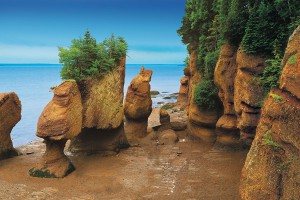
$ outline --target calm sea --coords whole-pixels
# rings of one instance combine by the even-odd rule
[[[15,147],[29,143],[37,138],[35,135],[36,131],[36,127],[39,116],[46,105],[51,99],[53,95],[50,89],[50,87],[58,85],[61,81],[60,74],[61,65],[39,64],[0,64],[0,92],[16,92],[18,95],[22,103],[22,120],[13,128],[12,135],[13,143]],[[163,97],[179,92],[180,79],[183,75],[183,65],[173,64],[148,64],[144,65],[138,64],[130,64],[126,66],[125,90],[126,90],[132,78],[138,74],[141,66],[143,66],[147,69],[153,69],[153,74],[151,84],[151,90],[156,90],[161,92],[162,94],[153,99],[154,106],[158,106],[158,101],[163,101]],[[174,98],[167,101],[174,101]]]

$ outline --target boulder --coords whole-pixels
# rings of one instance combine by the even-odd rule
[[[126,136],[128,136],[130,140],[136,138],[141,138],[145,137],[147,133],[148,119],[151,113],[152,109],[152,102],[150,92],[150,83],[152,74],[152,70],[147,70],[143,67],[141,67],[140,72],[131,82],[128,88],[124,104],[124,111],[126,119],[125,126],[125,130]]]
[[[170,121],[170,116],[168,112],[163,108],[161,108],[160,111],[160,116],[159,114],[160,121],[161,127],[160,125],[159,131],[163,131],[164,130],[169,129],[171,128]]]
[[[13,149],[13,145],[10,134],[13,128],[21,119],[21,103],[16,93],[12,92],[13,93],[0,93],[0,160],[3,159],[18,155],[18,154],[14,148]]]
[[[268,94],[263,107],[261,116],[254,141],[248,154],[242,173],[240,192],[241,198],[246,200],[281,199],[300,199],[300,162],[299,158],[300,152],[300,137],[299,133],[300,123],[300,101],[298,97],[299,85],[299,80],[297,77],[300,72],[300,61],[298,58],[290,60],[296,53],[300,51],[299,43],[300,39],[300,25],[290,38],[282,64],[284,68],[280,80],[280,89],[274,89]],[[292,72],[296,78],[292,78]]]
[[[161,144],[170,145],[174,144],[179,141],[178,137],[175,132],[175,131],[171,129],[166,129],[168,130],[165,130],[161,132],[160,131],[159,138],[159,143]]]
[[[81,96],[78,88],[76,82],[70,81],[65,81],[53,90],[54,96],[44,109],[39,119],[37,127],[37,136],[43,138],[46,145],[46,151],[41,160],[36,167],[30,169],[29,174],[35,177],[56,178],[60,178],[65,176],[72,172],[75,168],[69,159],[64,153],[64,149],[66,141],[76,136],[80,133],[82,126],[82,109]]]

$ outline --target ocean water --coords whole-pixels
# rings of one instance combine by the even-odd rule
[[[22,119],[14,128],[11,135],[15,147],[24,145],[38,138],[35,136],[37,123],[39,117],[43,109],[52,98],[53,94],[49,87],[55,86],[61,83],[60,74],[61,65],[39,64],[0,64],[0,92],[16,92],[20,99],[22,104]],[[147,69],[152,69],[153,73],[151,83],[151,90],[156,90],[162,93],[155,98],[153,98],[153,105],[158,106],[157,102],[162,101],[163,97],[179,91],[180,83],[180,79],[183,75],[183,65],[175,64],[147,64],[143,65],[139,64],[128,64],[126,67],[125,84],[124,88],[126,92],[130,82],[139,72],[141,66],[143,66]],[[175,99],[170,99],[169,101],[175,101]]]

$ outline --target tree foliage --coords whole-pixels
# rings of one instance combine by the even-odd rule
[[[262,56],[266,57],[268,66],[262,77],[265,84],[264,87],[267,89],[275,86],[281,72],[280,64],[289,36],[292,32],[300,23],[300,0],[186,0],[185,15],[182,20],[182,25],[177,32],[182,38],[183,43],[188,45],[188,51],[197,50],[197,69],[202,73],[202,80],[212,82],[214,71],[221,45],[227,43],[237,47],[241,45],[246,53]],[[211,85],[207,84],[203,84],[202,89]],[[211,90],[211,88],[206,89]]]
[[[120,61],[122,57],[126,55],[127,48],[127,44],[123,38],[119,36],[116,40],[113,34],[110,38],[98,44],[97,45],[96,39],[92,37],[89,31],[87,30],[83,38],[73,39],[71,46],[67,49],[59,47],[59,53],[60,61],[63,65],[61,72],[62,79],[73,79],[77,81],[84,79],[101,76],[112,70]]]

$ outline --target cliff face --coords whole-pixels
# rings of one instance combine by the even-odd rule
[[[89,128],[106,129],[113,129],[119,127],[123,121],[124,112],[123,105],[124,88],[125,74],[125,56],[121,61],[119,65],[111,72],[103,76],[102,78],[89,80],[79,83],[79,88],[82,95],[83,109],[83,127]]]
[[[299,158],[300,152],[300,136],[299,132],[300,122],[300,60],[298,54],[300,50],[300,28],[299,26],[290,38],[282,64],[284,66],[280,80],[280,89],[272,90],[268,95],[263,106],[261,118],[259,123],[254,141],[248,154],[242,174],[241,185],[241,195],[242,199],[253,199],[257,200],[262,199],[300,199],[300,162]]]
[[[86,80],[79,83],[79,89],[81,94],[83,107],[83,128],[80,134],[76,138],[72,140],[70,148],[71,151],[92,151],[113,150],[117,149],[121,146],[127,144],[127,140],[124,133],[124,124],[123,120],[124,116],[123,99],[124,93],[125,65],[126,59],[124,56],[116,68],[99,79]]]
[[[0,160],[2,159],[9,158],[9,157],[17,155],[17,152],[14,150],[10,134],[13,128],[21,119],[21,103],[18,97],[15,93],[11,92],[13,93],[0,93]]]
[[[214,76],[214,82],[219,91],[218,94],[223,105],[224,111],[223,115],[221,117],[218,121],[216,125],[217,129],[216,130],[217,136],[218,134],[217,141],[218,143],[226,145],[237,145],[239,138],[239,131],[237,127],[237,119],[234,107],[234,82],[236,75],[238,66],[236,62],[237,51],[236,47],[232,46],[228,44],[224,44],[221,49],[220,55],[215,69]]]
[[[265,60],[262,58],[245,54],[241,48],[237,51],[237,59],[238,69],[237,74],[235,79],[234,96],[234,101],[235,111],[237,115],[238,123],[238,127],[240,130],[240,138],[246,145],[250,146],[254,138],[261,112],[262,103],[264,98],[264,92],[262,87],[262,83],[260,80],[259,75],[263,73],[264,69],[266,66]]]
[[[189,120],[188,129],[191,135],[197,138],[210,142],[214,142],[216,138],[215,131],[215,125],[217,121],[219,116],[217,111],[201,110],[200,110],[198,106],[194,101],[194,89],[201,81],[201,75],[199,71],[196,69],[197,51],[193,51],[190,55],[190,61],[189,66],[190,76],[188,81],[189,85],[188,91],[189,91],[187,96],[188,98],[188,116]]]

